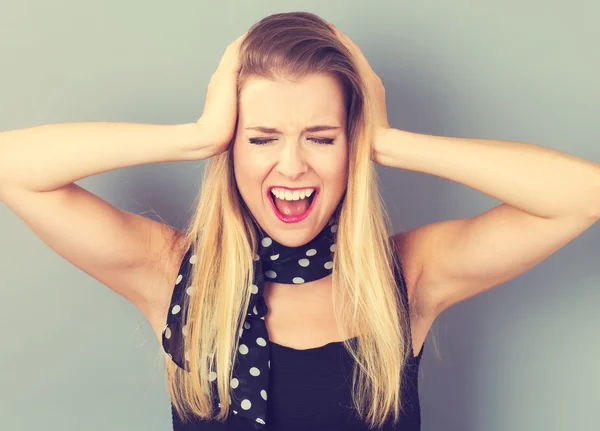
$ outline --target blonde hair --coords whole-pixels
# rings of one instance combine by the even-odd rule
[[[405,364],[413,351],[408,330],[408,314],[393,274],[395,259],[390,238],[391,227],[380,194],[371,154],[372,125],[369,118],[363,83],[350,53],[321,18],[311,13],[294,12],[271,15],[256,23],[249,31],[240,49],[241,68],[238,89],[238,95],[246,77],[253,76],[272,78],[277,76],[300,77],[315,73],[326,73],[338,78],[344,90],[348,121],[348,182],[346,192],[340,203],[336,250],[332,276],[335,315],[340,333],[345,335],[344,346],[355,361],[352,385],[354,406],[360,417],[372,426],[381,426],[392,415],[397,422],[403,407],[401,396]],[[197,260],[190,274],[189,285],[193,286],[192,294],[186,296],[182,311],[187,314],[187,335],[183,339],[190,372],[182,370],[166,356],[167,380],[172,403],[184,422],[194,416],[206,419],[224,420],[230,409],[230,384],[241,330],[249,303],[253,274],[252,259],[257,243],[252,224],[252,216],[240,195],[234,177],[232,151],[228,150],[208,161],[194,213],[185,233],[187,247],[192,247]],[[217,371],[217,390],[221,406],[217,416],[213,412],[213,395],[209,375]],[[361,334],[356,345],[349,342],[349,334]]]

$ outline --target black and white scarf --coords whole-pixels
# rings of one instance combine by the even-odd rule
[[[324,229],[307,244],[296,247],[289,247],[281,244],[268,236],[253,219],[259,243],[254,256],[254,281],[249,287],[252,294],[244,323],[239,335],[239,347],[231,381],[231,408],[234,414],[248,419],[248,429],[259,430],[264,428],[268,421],[267,414],[267,402],[269,383],[270,357],[270,346],[268,333],[264,320],[268,310],[263,294],[265,280],[285,284],[296,284],[300,289],[302,284],[321,279],[331,274],[336,246],[337,210]],[[162,336],[163,348],[170,358],[180,367],[188,371],[186,359],[182,347],[186,331],[185,317],[182,312],[184,288],[189,295],[191,287],[182,279],[191,273],[191,267],[196,261],[196,255],[191,256],[191,246],[184,258],[172,297],[167,320]],[[211,372],[209,380],[216,383],[217,372]]]

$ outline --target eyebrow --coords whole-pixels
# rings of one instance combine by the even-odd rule
[[[316,132],[330,130],[334,130],[341,129],[341,126],[319,125],[311,126],[306,128],[301,132]],[[263,133],[276,134],[281,134],[282,132],[275,128],[271,128],[259,126],[255,126],[251,127],[246,127],[245,130],[254,130],[259,131]]]

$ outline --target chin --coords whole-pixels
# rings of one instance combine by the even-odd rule
[[[264,226],[261,222],[261,226],[266,233],[274,240],[283,245],[289,247],[298,247],[308,243],[321,231],[314,225],[302,226],[286,226],[276,227],[271,224],[270,226]]]
[[[292,229],[294,230],[285,229],[282,233],[281,238],[274,238],[281,244],[290,247],[298,247],[306,244],[312,240],[318,233],[318,231],[316,231],[305,229]]]

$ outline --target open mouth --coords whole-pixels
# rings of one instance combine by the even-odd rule
[[[272,208],[276,216],[282,221],[286,223],[296,223],[305,219],[310,213],[317,199],[319,192],[318,188],[297,189],[293,190],[279,187],[273,187],[268,190],[269,199]]]

